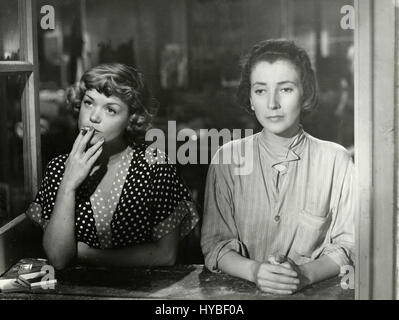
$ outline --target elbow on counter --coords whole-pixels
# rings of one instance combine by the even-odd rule
[[[55,270],[59,271],[65,269],[67,266],[69,264],[63,261],[57,260],[53,260],[49,258],[50,265],[51,264],[54,268]]]
[[[177,258],[177,250],[168,250],[159,255],[158,256],[152,264],[154,266],[173,266],[176,264]]]
[[[69,266],[74,259],[74,255],[69,255],[61,252],[61,250],[58,250],[54,248],[49,248],[44,242],[43,245],[44,251],[48,259],[50,265],[51,265],[57,270],[62,270]]]
[[[165,260],[163,262],[163,266],[174,266],[176,264],[177,256],[177,252],[170,252],[170,253],[166,255]]]
[[[157,251],[156,252],[156,257],[153,261],[152,265],[155,266],[173,266],[176,264],[178,252],[178,249],[176,248],[167,247],[163,246],[159,246]]]

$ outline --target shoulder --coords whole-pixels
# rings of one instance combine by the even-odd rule
[[[46,173],[49,173],[54,170],[59,171],[63,170],[65,166],[65,163],[68,157],[68,154],[62,154],[60,155],[55,157],[47,164],[46,169]]]
[[[230,150],[241,147],[245,145],[250,145],[254,144],[259,134],[258,132],[257,134],[253,134],[243,138],[237,139],[235,139],[223,145],[218,149],[220,150]]]
[[[321,156],[324,158],[328,158],[341,163],[346,162],[352,162],[352,158],[350,152],[346,148],[339,144],[329,141],[327,141],[316,138],[305,132],[305,135],[308,141],[310,150],[316,157]]]
[[[47,166],[55,166],[60,164],[64,164],[67,158],[68,158],[68,154],[61,154],[51,159]]]
[[[55,194],[54,194],[58,189],[59,185],[61,182],[65,168],[65,162],[68,157],[68,154],[62,154],[52,159],[47,165],[42,179],[40,188],[37,196],[35,201],[40,202],[39,198],[42,198],[42,201],[49,201],[53,202]]]
[[[144,171],[155,173],[163,171],[176,171],[176,165],[170,160],[165,152],[157,148],[152,147],[145,144],[142,144],[133,146],[133,154],[131,162],[132,163],[131,170],[137,166]]]
[[[248,164],[252,164],[256,148],[255,148],[258,143],[258,139],[259,133],[239,139],[233,140],[219,147],[212,159],[209,169],[209,175],[222,176],[230,183],[235,179],[234,176],[247,175]]]
[[[156,148],[143,144],[133,148],[133,155],[130,167],[130,173],[127,178],[128,179],[141,186],[145,184],[149,184],[153,186],[158,190],[171,190],[170,196],[177,194],[179,192],[183,194],[188,194],[188,190],[184,181],[178,173],[176,165],[170,160],[165,152],[157,148]],[[166,192],[167,195],[170,192]]]
[[[225,157],[224,159],[234,160],[236,157],[245,155],[245,150],[252,149],[256,142],[258,138],[259,133],[258,133],[240,139],[236,139],[226,143],[220,147],[218,149],[212,159],[212,164],[220,164],[221,155]]]

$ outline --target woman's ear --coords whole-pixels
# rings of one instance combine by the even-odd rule
[[[253,112],[254,110],[254,106],[253,106],[251,98],[249,99],[250,105],[250,107]]]
[[[311,111],[313,108],[314,102],[312,98],[313,97],[308,97],[307,99],[303,99],[302,104],[302,111],[307,112]]]

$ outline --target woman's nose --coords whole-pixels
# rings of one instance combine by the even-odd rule
[[[269,97],[268,106],[268,108],[272,110],[277,109],[280,107],[278,99],[278,93],[276,91],[272,91],[272,92]]]
[[[101,122],[101,115],[100,108],[93,108],[93,109],[90,114],[90,121],[94,123],[98,123]]]

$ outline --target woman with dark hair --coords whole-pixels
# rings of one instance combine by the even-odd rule
[[[254,282],[262,291],[279,294],[292,294],[308,285],[339,274],[341,266],[353,264],[354,242],[354,225],[355,203],[353,197],[353,164],[350,156],[344,148],[334,143],[317,139],[304,132],[300,123],[301,117],[315,108],[317,101],[317,90],[316,79],[307,53],[289,40],[267,40],[256,44],[244,61],[238,95],[241,104],[254,114],[263,128],[260,133],[226,144],[219,149],[208,172],[201,244],[207,268],[214,272],[221,271]],[[219,163],[215,159],[223,159],[226,154],[234,159],[240,156],[241,150],[253,150],[244,156],[252,171],[242,174],[233,164]]]
[[[144,136],[150,126],[150,122],[156,105],[144,83],[142,75],[133,68],[120,64],[105,64],[92,68],[83,75],[79,84],[68,92],[68,100],[78,118],[79,133],[69,154],[61,155],[53,159],[48,165],[38,193],[26,214],[44,229],[43,245],[50,262],[59,270],[74,262],[90,265],[109,266],[171,265],[175,263],[179,239],[184,237],[194,228],[198,221],[197,212],[187,189],[177,175],[175,167],[167,161],[166,155],[143,144]]]

